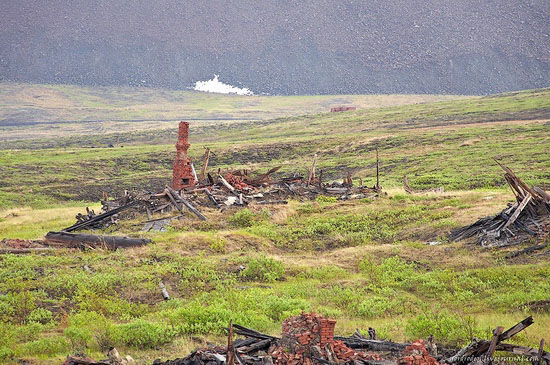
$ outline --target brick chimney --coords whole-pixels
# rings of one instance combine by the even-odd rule
[[[179,125],[178,139],[176,145],[177,154],[173,164],[173,181],[172,185],[173,189],[177,190],[195,185],[196,182],[191,165],[191,161],[187,155],[187,152],[190,145],[188,141],[189,122],[181,121]]]

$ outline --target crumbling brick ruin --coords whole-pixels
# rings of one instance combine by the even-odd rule
[[[347,363],[354,360],[381,360],[377,354],[373,353],[358,352],[348,347],[341,341],[334,339],[334,330],[336,321],[324,317],[313,313],[303,313],[299,316],[291,317],[283,322],[283,329],[282,338],[278,346],[274,346],[269,350],[275,365],[291,364],[296,365],[315,365],[329,363]]]
[[[189,122],[181,121],[179,125],[178,139],[176,145],[177,154],[173,164],[173,181],[172,185],[173,189],[177,190],[196,185],[195,175],[192,168],[191,161],[187,155],[187,152],[190,145],[188,141]]]

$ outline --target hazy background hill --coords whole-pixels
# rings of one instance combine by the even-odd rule
[[[34,0],[19,0],[4,3],[0,18],[0,80],[93,85],[141,85],[182,89],[220,73],[222,81],[252,89],[255,93],[290,94],[317,93],[447,93],[478,94],[550,86],[550,0],[443,0],[371,0],[367,1],[333,0],[234,0],[192,1],[171,0],[153,1],[146,0],[126,1],[52,0],[47,2]]]

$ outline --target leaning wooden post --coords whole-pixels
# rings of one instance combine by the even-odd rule
[[[203,159],[203,163],[198,183],[200,184],[203,182],[205,178],[206,172],[208,166],[210,153],[210,149],[208,148],[206,148],[205,154]]]
[[[491,363],[492,361],[491,359],[493,355],[497,345],[499,341],[499,337],[503,332],[504,331],[504,327],[498,326],[500,327],[495,328],[493,332],[493,337],[488,350],[486,354],[487,358],[487,362]]]
[[[235,359],[235,354],[233,342],[233,329],[232,320],[230,320],[229,328],[228,333],[227,355],[226,365],[234,365]]]

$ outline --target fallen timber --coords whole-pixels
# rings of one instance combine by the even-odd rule
[[[65,232],[48,232],[45,237],[46,244],[61,244],[63,247],[84,249],[87,248],[102,248],[111,250],[115,250],[119,248],[126,248],[143,246],[152,243],[150,239],[133,238],[118,236],[108,236],[85,234],[77,234]]]
[[[399,353],[405,350],[410,344],[406,343],[398,343],[390,341],[380,340],[372,340],[361,337],[356,334],[350,337],[345,337],[335,336],[334,338],[341,341],[350,348],[370,351],[383,352],[390,352]]]
[[[537,241],[537,245],[519,252],[510,257],[538,250],[550,232],[550,195],[541,188],[536,186],[531,188],[524,182],[508,167],[499,163],[505,172],[504,177],[511,189],[516,199],[516,204],[511,204],[497,215],[483,218],[468,226],[452,231],[449,236],[449,240],[456,241],[476,237],[479,244],[484,247],[505,247],[519,244],[533,238]]]
[[[137,199],[127,204],[113,209],[101,214],[94,216],[87,220],[82,222],[78,222],[71,226],[62,230],[66,232],[69,232],[88,227],[95,223],[99,222],[118,213],[130,208],[138,204],[139,202]]]
[[[544,340],[541,340],[541,345],[538,350],[526,347],[519,346],[511,344],[505,344],[501,342],[509,339],[522,331],[534,323],[533,318],[530,316],[505,331],[500,327],[495,328],[492,340],[475,340],[452,356],[442,361],[444,364],[463,365],[472,363],[476,363],[480,361],[490,361],[495,351],[504,351],[519,355],[527,356],[533,358],[538,358],[538,362],[541,364],[545,363],[550,365],[550,353],[544,351]]]

